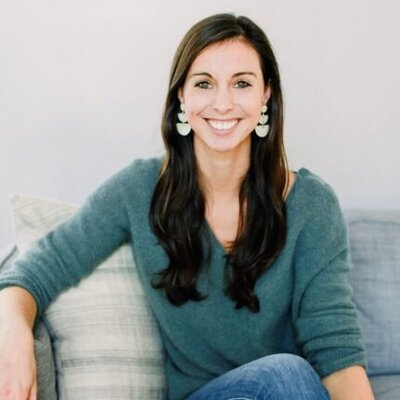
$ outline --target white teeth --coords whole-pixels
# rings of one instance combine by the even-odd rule
[[[209,120],[208,119],[208,123],[215,129],[220,130],[228,130],[238,123],[238,120],[225,121]]]

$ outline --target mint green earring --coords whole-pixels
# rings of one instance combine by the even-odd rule
[[[269,108],[265,105],[263,105],[261,109],[261,114],[258,125],[255,128],[255,132],[257,136],[261,138],[265,138],[268,134],[270,126],[271,125],[267,124],[269,117],[269,116],[265,114]]]
[[[178,118],[180,122],[176,123],[176,127],[179,134],[183,136],[187,136],[190,132],[191,131],[191,127],[187,121],[185,113],[185,107],[183,103],[182,104],[181,102],[180,107],[181,112],[178,113]]]

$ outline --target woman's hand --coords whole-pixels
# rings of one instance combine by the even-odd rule
[[[25,325],[18,324],[13,326],[4,326],[0,327],[0,400],[36,400],[37,396],[36,365],[34,351],[34,341],[32,331]]]

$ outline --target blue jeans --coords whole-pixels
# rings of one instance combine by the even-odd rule
[[[266,356],[236,368],[214,379],[190,395],[187,400],[307,400],[329,400],[329,394],[322,384],[318,375],[307,361],[298,356],[290,354],[275,354],[277,355]]]

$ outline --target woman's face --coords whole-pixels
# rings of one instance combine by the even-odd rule
[[[268,101],[270,94],[270,87],[265,85],[258,54],[250,45],[240,39],[221,42],[211,45],[202,51],[193,62],[190,68],[183,87],[178,92],[179,99],[185,106],[186,117],[193,130],[195,151],[209,152],[248,151],[250,146],[250,135],[259,121],[262,106]]]

